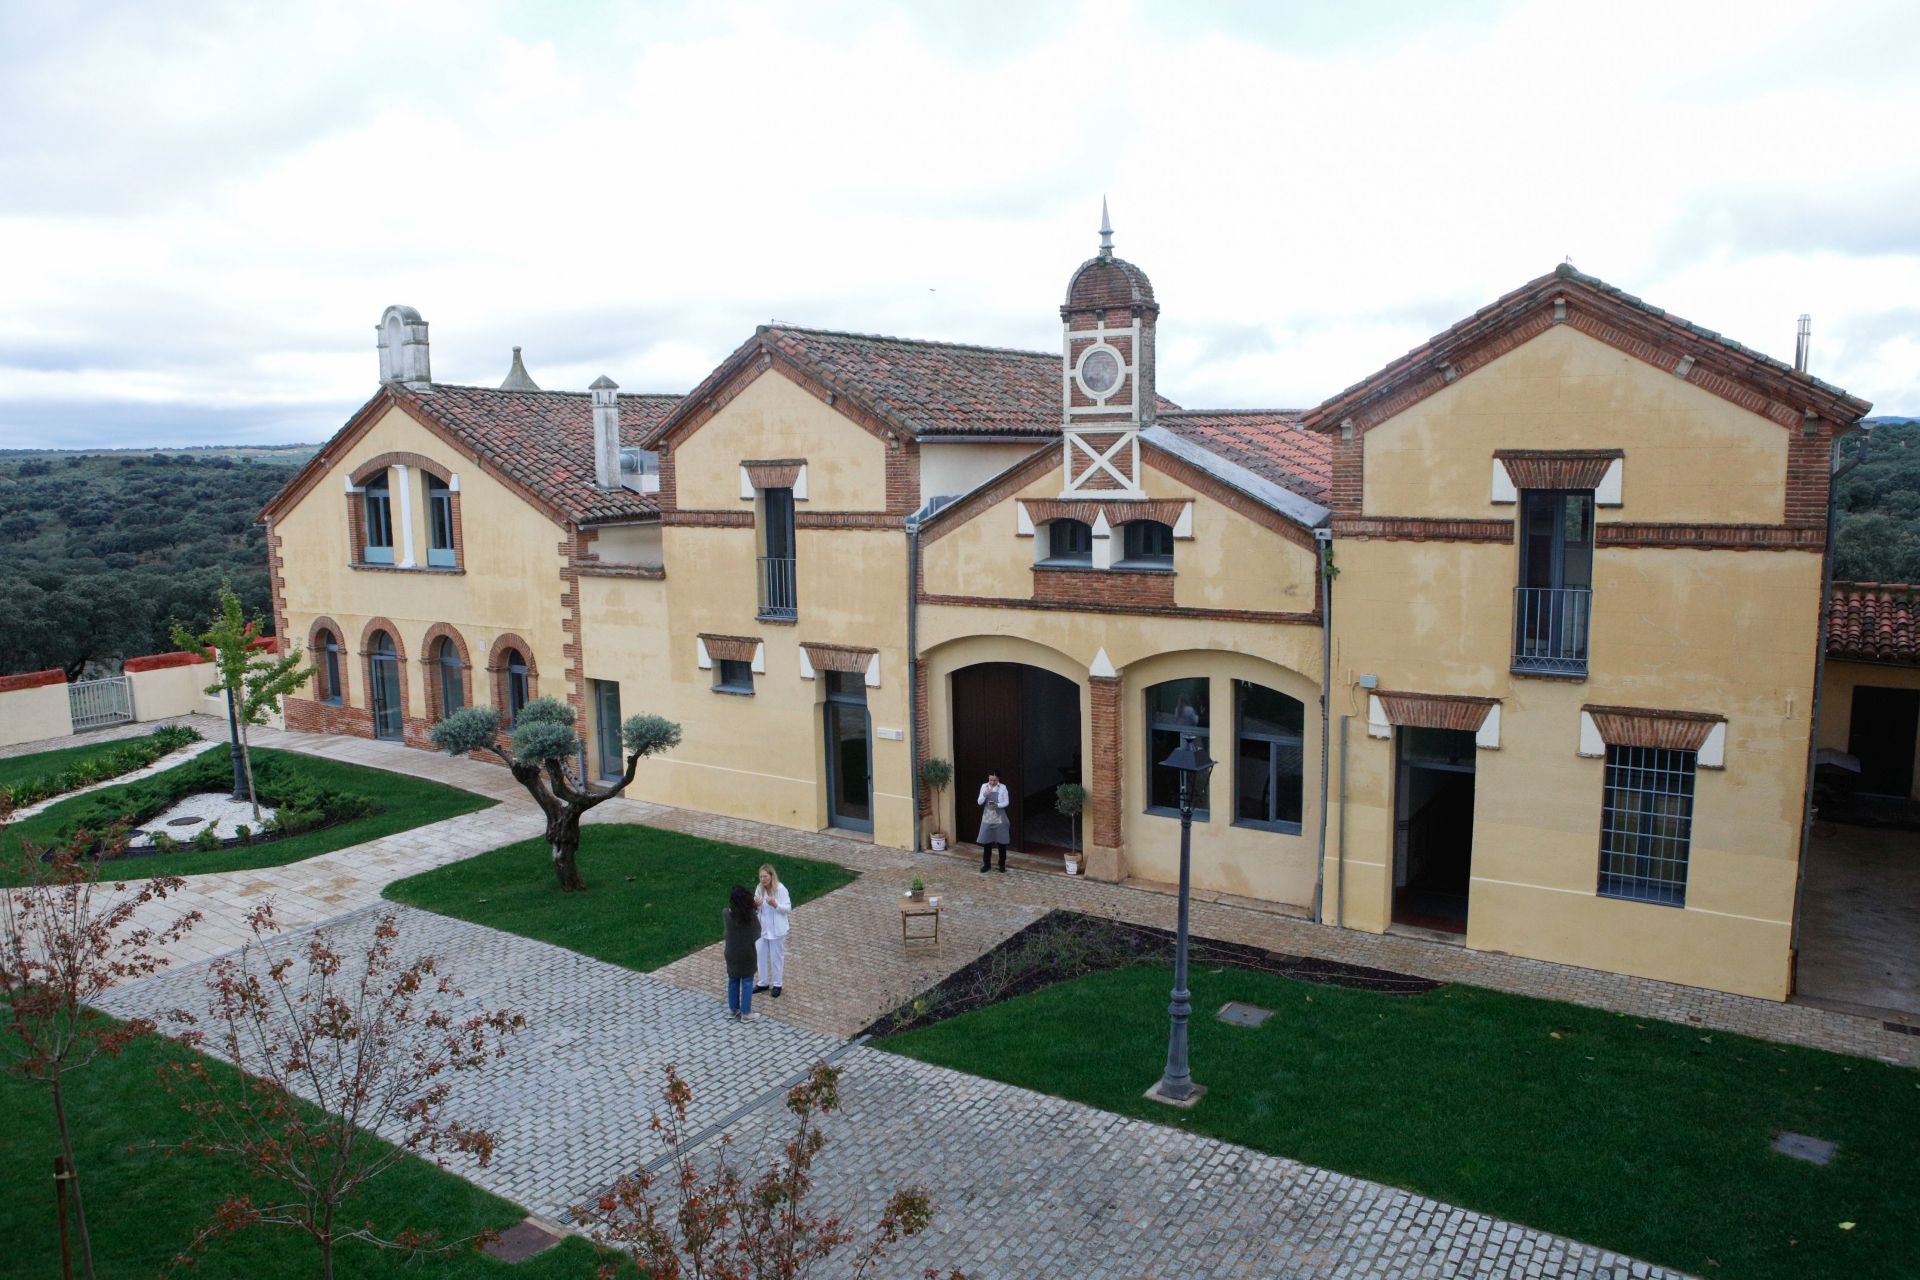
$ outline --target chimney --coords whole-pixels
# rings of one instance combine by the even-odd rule
[[[525,391],[540,391],[539,387],[529,375],[522,360],[522,348],[516,345],[512,350],[512,360],[510,369],[500,386],[500,390]]]
[[[594,457],[595,483],[599,488],[608,490],[621,488],[619,411],[617,401],[617,384],[603,374],[590,386],[594,431]]]
[[[1795,370],[1803,373],[1807,372],[1810,352],[1811,315],[1803,313],[1799,318],[1794,363]]]
[[[380,361],[380,380],[383,385],[403,385],[412,390],[427,391],[431,389],[428,335],[428,326],[414,307],[395,305],[386,309],[377,328],[377,345]]]

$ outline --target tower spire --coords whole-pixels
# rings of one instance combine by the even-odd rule
[[[1102,220],[1100,229],[1101,241],[1099,253],[1101,257],[1112,258],[1114,250],[1107,198],[1103,193],[1102,204]]]

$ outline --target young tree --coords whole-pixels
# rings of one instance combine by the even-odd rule
[[[507,1010],[456,1015],[451,1008],[463,995],[426,955],[403,964],[395,954],[401,933],[393,913],[380,917],[363,957],[350,960],[328,928],[313,932],[297,951],[269,958],[260,949],[275,927],[270,903],[248,917],[254,937],[237,956],[216,960],[209,975],[212,1033],[193,1031],[182,1038],[216,1051],[244,1071],[211,1070],[200,1055],[164,1068],[166,1081],[196,1122],[184,1149],[239,1158],[255,1179],[275,1186],[264,1204],[247,1194],[228,1198],[180,1258],[186,1260],[210,1239],[259,1224],[304,1232],[319,1249],[321,1277],[332,1280],[336,1244],[353,1239],[381,1248],[418,1251],[438,1244],[429,1234],[403,1228],[387,1232],[345,1212],[363,1186],[413,1153],[463,1152],[489,1163],[496,1140],[491,1133],[446,1117],[452,1074],[478,1070],[506,1052],[506,1039],[526,1025],[523,1017]],[[382,1141],[374,1132],[389,1124],[403,1135],[397,1143]]]
[[[540,697],[522,707],[507,748],[500,747],[498,711],[490,707],[470,707],[450,715],[431,730],[434,744],[454,756],[485,750],[501,758],[536,801],[547,818],[546,834],[556,875],[563,892],[586,888],[577,867],[581,817],[590,809],[611,798],[633,782],[640,760],[675,747],[681,742],[681,726],[656,715],[636,715],[625,720],[620,731],[628,758],[620,781],[598,788],[580,778],[574,764],[580,749],[573,708],[553,697]]]
[[[671,1066],[666,1069],[665,1116],[655,1114],[649,1127],[666,1142],[672,1203],[664,1206],[655,1189],[656,1176],[646,1170],[619,1178],[590,1208],[575,1207],[573,1217],[601,1247],[622,1256],[603,1262],[597,1274],[604,1280],[623,1274],[626,1259],[652,1280],[805,1280],[856,1236],[841,1219],[811,1214],[803,1204],[813,1185],[812,1167],[826,1141],[818,1119],[838,1109],[838,1069],[817,1062],[806,1079],[788,1092],[786,1104],[796,1119],[796,1131],[767,1169],[751,1181],[728,1158],[729,1139],[723,1137],[708,1170],[703,1174],[689,1138],[687,1115],[692,1090]],[[932,1220],[933,1207],[926,1190],[914,1187],[895,1192],[887,1201],[871,1234],[841,1271],[857,1280],[879,1262],[892,1246],[925,1230]],[[965,1280],[958,1271],[949,1271],[946,1280]],[[935,1280],[939,1272],[929,1268],[923,1276]]]
[[[0,892],[0,1026],[0,1056],[8,1069],[49,1089],[59,1148],[70,1178],[79,1256],[85,1277],[95,1276],[89,1231],[65,1094],[66,1076],[103,1056],[116,1057],[134,1040],[155,1030],[151,1019],[116,1020],[87,1010],[86,1003],[117,983],[155,973],[168,962],[158,951],[182,938],[200,919],[199,911],[186,911],[159,927],[135,923],[142,909],[178,890],[185,882],[178,876],[157,876],[136,888],[114,883],[111,895],[101,893],[97,866],[84,855],[102,838],[109,847],[124,845],[124,831],[96,834],[82,829],[63,847],[48,851],[45,858],[21,849],[22,885]],[[4,845],[7,814],[0,814],[0,846]]]
[[[172,641],[180,648],[198,654],[213,664],[219,676],[203,692],[226,695],[234,723],[234,743],[242,768],[247,796],[256,826],[261,818],[250,757],[249,727],[264,725],[268,714],[278,709],[281,699],[311,679],[312,669],[303,667],[298,651],[277,656],[262,645],[258,620],[247,620],[240,598],[225,579],[220,586],[219,609],[206,631],[198,634],[176,625]]]

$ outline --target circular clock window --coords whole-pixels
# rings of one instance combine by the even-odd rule
[[[1092,395],[1103,396],[1112,391],[1118,384],[1121,374],[1121,365],[1116,352],[1111,347],[1095,346],[1082,357],[1079,367],[1079,378],[1084,388]]]

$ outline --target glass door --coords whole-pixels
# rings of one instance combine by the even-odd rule
[[[617,780],[624,776],[619,689],[617,682],[594,681],[595,727],[599,773],[602,779]]]
[[[864,832],[872,832],[870,729],[864,678],[860,673],[828,672],[825,717],[830,826]]]
[[[398,658],[392,639],[384,631],[376,633],[369,658],[375,735],[381,739],[402,740],[404,735],[403,716],[399,688]]]

